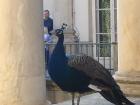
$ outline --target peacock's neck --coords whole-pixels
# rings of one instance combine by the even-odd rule
[[[59,39],[58,37],[58,41],[54,50],[53,53],[55,56],[59,57],[63,58],[61,57],[65,57],[65,51],[63,43],[64,43],[64,37],[60,37]]]
[[[64,40],[64,36],[59,38],[58,39],[57,45],[63,47],[61,46],[65,47],[63,46]]]

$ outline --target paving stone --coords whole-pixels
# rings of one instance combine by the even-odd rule
[[[88,95],[81,97],[80,105],[113,105],[113,104],[104,99],[100,94],[96,93],[93,94],[89,95]],[[128,98],[135,103],[137,104],[135,105],[140,105],[140,98]],[[72,105],[71,102],[71,100],[68,101],[56,104],[53,105]]]

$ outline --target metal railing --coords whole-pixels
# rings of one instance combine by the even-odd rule
[[[114,74],[117,69],[117,43],[100,43],[84,42],[78,42],[76,43],[64,43],[65,49],[67,55],[72,55],[81,53],[86,54],[89,56],[93,57],[95,59],[99,62],[106,68],[112,73],[110,74]],[[48,49],[50,54],[51,54],[56,44],[57,43],[46,43],[45,45]]]

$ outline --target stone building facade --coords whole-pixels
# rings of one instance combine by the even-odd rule
[[[0,62],[0,105],[48,105],[46,95],[46,87],[44,74],[45,67],[44,60],[45,62],[44,56],[43,29],[43,25],[42,17],[43,11],[43,0],[0,0]],[[140,0],[117,0],[118,26],[117,24],[118,30],[118,71],[115,75],[115,77],[122,89],[127,95],[140,97],[140,45],[139,41],[140,39],[140,29],[139,31],[140,23],[140,14],[139,16]],[[69,29],[72,33],[74,29],[80,32],[80,39],[83,41],[93,41],[95,40],[94,36],[98,35],[96,28],[93,26],[96,22],[95,13],[103,9],[98,8],[95,10],[96,6],[94,0],[59,0],[45,0],[51,12],[54,19],[56,24],[56,28],[60,26],[62,22],[66,22],[69,26]],[[116,30],[112,30],[111,33],[114,34]]]

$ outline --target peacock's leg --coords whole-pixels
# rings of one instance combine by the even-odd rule
[[[79,93],[77,100],[77,105],[81,104],[80,103],[80,100],[81,94]]]
[[[72,105],[75,105],[74,101],[75,95],[75,93],[72,93]]]

